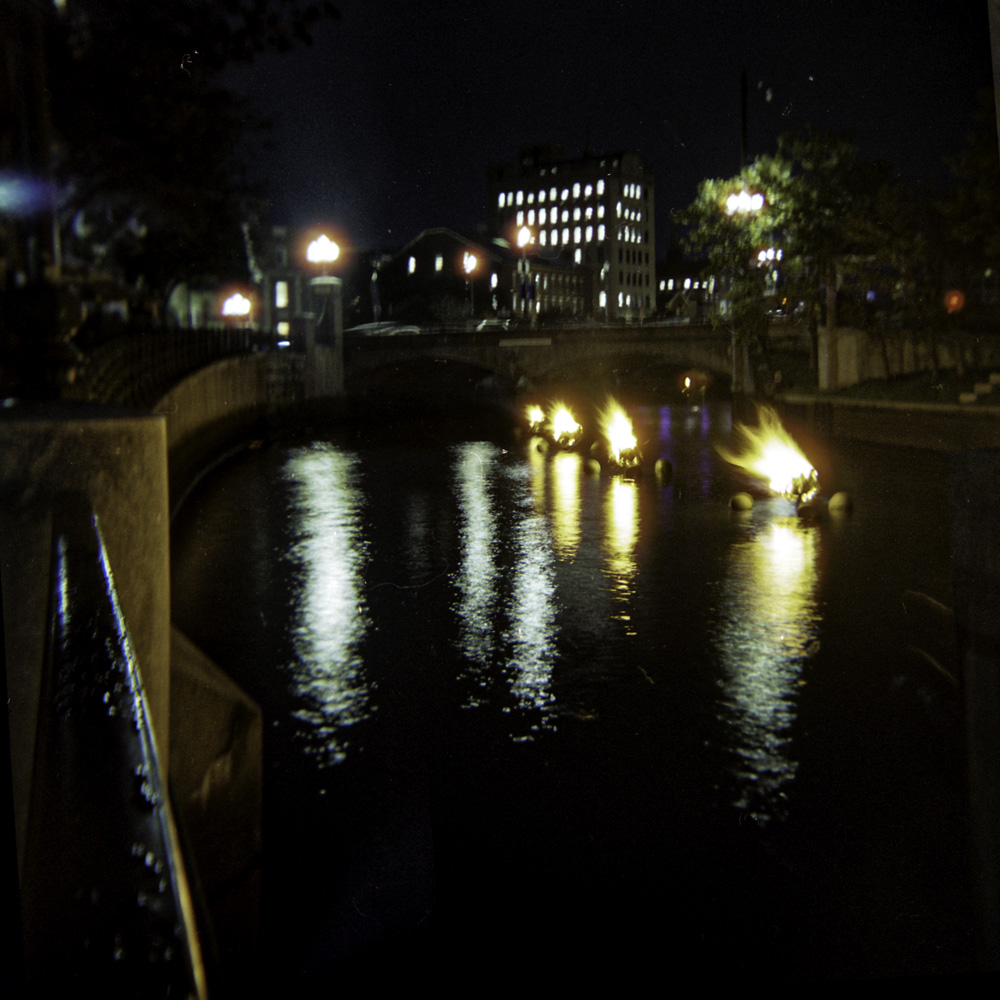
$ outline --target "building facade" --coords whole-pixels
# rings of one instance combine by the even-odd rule
[[[399,322],[423,324],[449,324],[497,318],[529,323],[542,319],[582,319],[587,316],[592,297],[591,276],[587,268],[564,261],[533,258],[502,243],[472,240],[444,227],[423,231],[395,254],[388,256],[378,271],[382,319]]]
[[[590,273],[590,314],[600,320],[640,321],[653,315],[656,307],[655,264],[655,195],[653,179],[636,152],[571,158],[563,147],[541,146],[522,149],[516,161],[488,168],[488,223],[491,234],[517,247],[517,233],[526,226],[532,235],[525,254],[532,262],[568,265],[585,268]]]

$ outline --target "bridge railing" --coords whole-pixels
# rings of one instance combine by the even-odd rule
[[[33,777],[21,885],[21,915],[24,932],[25,980],[33,995],[63,995],[89,987],[102,996],[205,996],[205,972],[194,922],[194,910],[165,783],[162,779],[145,694],[97,520],[85,496],[63,495],[54,513],[49,625],[41,688]]]
[[[64,399],[143,408],[149,408],[183,378],[202,367],[224,358],[266,349],[274,340],[259,331],[235,327],[222,329],[164,329],[146,328],[127,330],[113,339],[85,351],[72,383],[63,390]]]

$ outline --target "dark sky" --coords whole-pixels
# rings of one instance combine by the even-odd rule
[[[853,131],[863,157],[888,159],[910,180],[932,180],[947,156],[957,154],[972,123],[977,91],[992,84],[987,0],[637,0],[568,3],[563,0],[509,0],[499,3],[443,1],[407,5],[397,0],[338,0],[342,19],[322,26],[313,47],[285,56],[268,56],[230,75],[230,83],[273,123],[273,149],[257,157],[272,198],[272,221],[299,226],[321,219],[338,224],[357,246],[399,247],[426,227],[444,225],[470,233],[485,220],[485,167],[514,158],[520,146],[554,141],[580,153],[588,139],[592,151],[638,150],[656,179],[658,250],[664,252],[669,211],[692,201],[699,179],[736,174],[740,156],[740,74],[745,67],[749,83],[748,124],[750,153],[773,152],[778,134],[812,125],[823,131]]]

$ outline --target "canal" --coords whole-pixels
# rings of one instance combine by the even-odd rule
[[[746,982],[957,974],[975,968],[961,701],[946,609],[951,601],[947,456],[911,449],[805,441],[825,494],[848,490],[854,508],[807,522],[718,457],[713,443],[731,433],[731,408],[723,403],[633,410],[644,451],[669,461],[673,475],[629,480],[592,473],[580,456],[517,445],[504,429],[468,434],[427,422],[259,448],[220,468],[193,492],[172,529],[173,620],[261,704],[265,722],[262,972],[298,995],[326,992],[350,976],[558,977],[567,984],[610,973],[623,982],[696,976]],[[733,492],[750,488],[757,501],[746,514],[729,509]]]

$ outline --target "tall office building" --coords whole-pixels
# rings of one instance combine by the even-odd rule
[[[637,153],[628,152],[571,158],[563,147],[541,146],[522,149],[516,161],[488,168],[488,207],[490,232],[516,245],[516,232],[526,225],[533,235],[528,255],[587,267],[593,275],[593,315],[600,320],[640,320],[653,314],[656,301],[655,277],[654,182]]]

